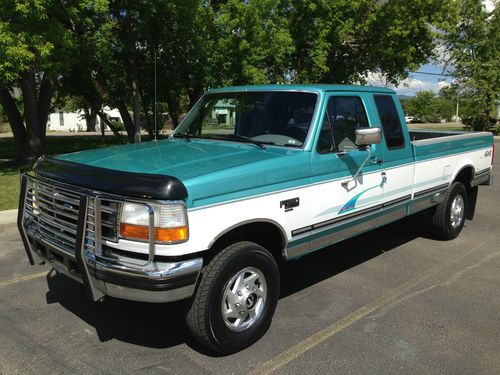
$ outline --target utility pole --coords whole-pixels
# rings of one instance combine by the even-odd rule
[[[155,50],[154,55],[154,139],[156,142],[157,138],[157,55]]]

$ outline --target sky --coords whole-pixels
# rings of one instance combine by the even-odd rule
[[[443,74],[444,66],[437,62],[430,62],[423,65],[416,72],[431,73],[433,74],[410,73],[408,78],[400,82],[399,86],[387,85],[387,86],[393,88],[399,95],[414,96],[416,92],[423,90],[431,90],[437,94],[442,87],[450,85],[452,81],[452,77],[447,76],[431,75],[434,74]],[[369,84],[377,86],[386,86],[384,78],[375,73],[369,75],[368,80]],[[494,0],[483,0],[483,4],[485,5],[487,11],[493,10],[494,6]]]

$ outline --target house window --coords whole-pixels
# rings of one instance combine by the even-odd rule
[[[64,125],[64,112],[60,111],[62,112],[59,112],[59,122],[61,127],[65,126]]]

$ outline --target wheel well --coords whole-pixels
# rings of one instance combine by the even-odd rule
[[[248,241],[256,243],[270,251],[278,262],[282,257],[282,252],[286,244],[286,238],[281,228],[277,225],[270,222],[263,222],[254,222],[243,224],[232,229],[218,237],[211,246],[207,256],[210,259],[221,250],[233,243],[244,241]]]
[[[458,181],[463,183],[468,191],[471,187],[471,185],[472,179],[474,175],[474,171],[472,167],[471,166],[467,166],[461,170],[460,171],[456,176],[454,180],[454,181]]]
[[[467,195],[466,218],[470,220],[474,218],[476,204],[478,192],[478,186],[472,187],[472,180],[474,176],[474,170],[472,166],[466,166],[458,173],[453,182],[462,182],[466,189]]]

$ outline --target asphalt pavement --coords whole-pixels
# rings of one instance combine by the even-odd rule
[[[62,373],[85,374],[97,373],[238,374],[330,374],[500,374],[500,181],[495,187],[480,187],[475,219],[467,222],[460,236],[452,241],[436,241],[427,236],[425,215],[411,217],[286,264],[282,271],[282,293],[271,328],[261,340],[242,352],[227,356],[217,356],[201,347],[190,338],[184,325],[182,303],[155,305],[109,298],[101,303],[89,303],[80,284],[64,276],[50,272],[48,266],[29,266],[15,224],[0,224],[0,374]],[[498,158],[494,168],[500,170]]]

